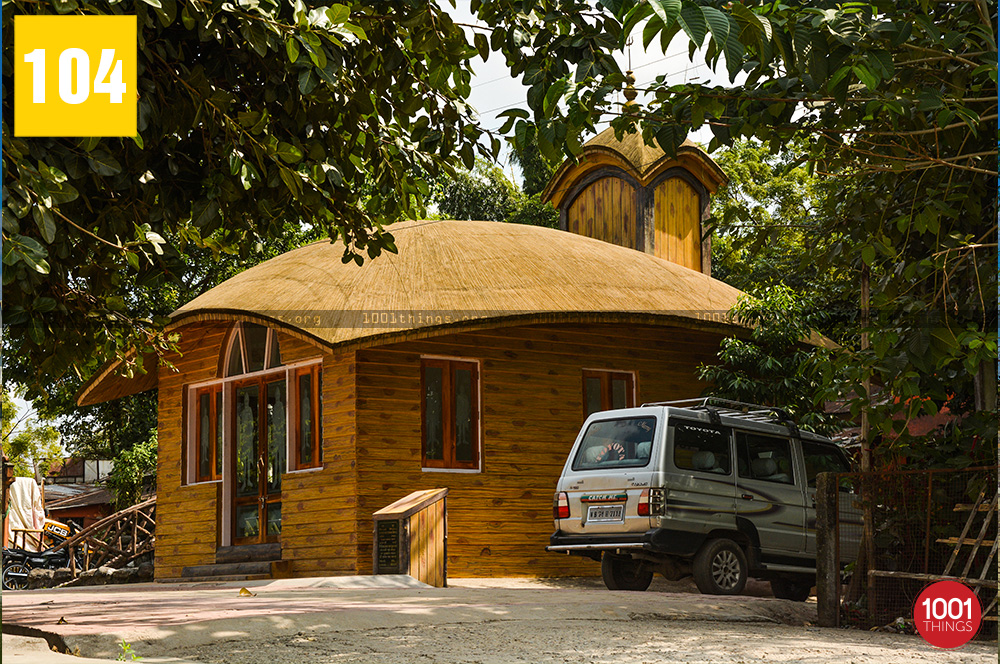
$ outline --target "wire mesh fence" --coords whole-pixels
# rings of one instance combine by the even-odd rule
[[[984,635],[997,634],[997,467],[956,470],[895,471],[836,474],[836,484],[839,488],[836,543],[838,560],[846,582],[839,587],[840,624],[868,628],[893,624],[902,629],[913,622],[913,604],[923,588],[939,578],[952,578],[968,584],[977,594],[984,610]]]

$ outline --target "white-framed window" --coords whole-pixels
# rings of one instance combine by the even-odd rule
[[[182,476],[183,484],[222,481],[231,458],[236,427],[237,389],[245,390],[252,383],[261,383],[260,394],[269,385],[280,383],[281,398],[273,405],[264,404],[260,407],[282,411],[274,421],[280,423],[281,432],[274,432],[274,439],[283,440],[279,466],[283,472],[322,468],[322,362],[320,358],[286,364],[282,360],[278,332],[272,328],[244,321],[234,324],[220,359],[224,377],[185,386],[185,465]]]

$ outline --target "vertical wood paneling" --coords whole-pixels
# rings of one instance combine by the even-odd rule
[[[700,203],[697,191],[681,178],[673,177],[659,184],[656,188],[654,196],[654,244],[653,253],[659,257],[701,272]]]
[[[584,189],[570,206],[567,217],[567,230],[621,246],[636,248],[636,215],[634,190],[624,179],[613,177],[605,177],[594,182]]]

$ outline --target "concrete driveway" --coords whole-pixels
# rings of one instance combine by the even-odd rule
[[[143,585],[3,593],[4,663],[47,664],[60,658],[40,650],[39,641],[12,639],[9,634],[42,636],[55,646],[89,658],[116,659],[123,639],[144,662],[187,661],[257,664],[306,664],[336,662],[745,662],[765,660],[779,662],[992,662],[997,655],[996,643],[974,642],[956,651],[935,650],[918,637],[814,627],[815,602],[798,603],[761,596],[717,597],[691,593],[689,585],[669,583],[658,578],[649,592],[609,592],[596,580],[452,579],[449,589],[430,588],[407,577],[382,576],[264,581],[241,584]],[[751,587],[751,592],[766,596],[766,587]]]

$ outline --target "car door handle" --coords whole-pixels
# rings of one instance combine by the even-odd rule
[[[741,498],[745,500],[753,500],[754,496],[751,494],[743,494],[742,493]]]

